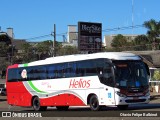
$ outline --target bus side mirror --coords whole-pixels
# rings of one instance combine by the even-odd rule
[[[145,63],[144,62],[146,70],[148,75],[150,76],[150,73],[148,65]]]

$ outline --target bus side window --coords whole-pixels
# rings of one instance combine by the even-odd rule
[[[145,66],[148,76],[150,76],[150,71],[148,65],[145,63],[144,62]]]
[[[103,59],[100,59],[96,60],[96,70],[98,75],[102,75],[103,73],[104,61]]]
[[[46,77],[46,67],[44,66],[40,66],[36,68],[37,72],[38,73],[34,75],[37,75],[38,80],[41,80],[46,79],[47,75]]]
[[[35,79],[34,76],[34,72],[35,72],[33,68],[34,67],[28,67],[27,70],[27,79],[30,80],[34,80]]]
[[[88,60],[85,62],[86,72],[86,76],[92,76],[96,75],[96,64],[95,60]]]
[[[23,78],[22,73],[24,69],[27,70],[24,68],[18,68],[18,81],[27,81],[27,78]],[[29,73],[26,73],[26,77],[27,75]],[[27,72],[27,71],[26,70],[26,72]]]
[[[8,72],[8,82],[17,82],[18,80],[18,69],[16,68],[12,68],[14,69],[9,69]]]
[[[75,62],[69,62],[71,63],[66,63],[65,74],[67,79],[68,76],[69,77],[75,77],[76,70],[76,66]]]
[[[110,64],[106,62],[104,66],[104,72],[103,70],[104,74],[104,83],[109,86],[112,86],[113,88],[114,84],[114,80],[113,71],[112,65],[110,65]]]
[[[55,65],[50,65],[49,67],[48,65],[48,70],[47,79],[53,79],[57,76],[55,76],[55,72],[56,68]]]
[[[101,83],[102,83],[109,86],[114,86],[114,78],[113,74],[112,65],[111,65],[106,61],[104,60],[106,59],[100,59],[98,60],[97,61],[97,73],[99,77]]]
[[[79,61],[81,62],[77,62],[76,67],[76,75],[77,77],[84,76],[85,76],[85,66],[84,62],[86,61]]]
[[[65,68],[65,64],[58,64],[57,66],[56,64],[56,69],[57,67],[55,74],[56,72],[56,78],[61,78],[65,77],[65,71],[64,73]]]

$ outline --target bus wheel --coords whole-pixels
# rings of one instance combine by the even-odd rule
[[[47,110],[47,106],[41,106],[40,109],[40,111],[46,111]]]
[[[40,101],[38,97],[34,97],[32,101],[32,105],[34,110],[37,111],[45,111],[47,108],[47,106],[40,106]]]
[[[67,111],[69,107],[70,106],[56,106],[57,110],[62,111]]]
[[[98,99],[96,95],[92,95],[89,102],[90,106],[90,109],[93,111],[98,111],[100,108]]]
[[[117,105],[118,109],[122,110],[126,110],[128,107],[128,105]]]

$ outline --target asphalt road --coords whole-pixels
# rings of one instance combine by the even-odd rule
[[[38,118],[39,117],[42,116],[41,120],[43,117],[47,117],[47,119],[51,117],[57,120],[65,120],[63,119],[69,120],[75,118],[76,120],[89,119],[93,120],[97,118],[98,119],[102,120],[107,118],[107,120],[112,118],[112,120],[117,120],[115,119],[122,120],[132,120],[134,117],[134,120],[135,120],[135,117],[139,119],[158,120],[160,120],[160,99],[158,98],[153,99],[149,104],[142,104],[132,105],[127,109],[129,110],[123,110],[123,111],[118,109],[114,106],[110,107],[106,107],[104,108],[100,111],[95,111],[97,112],[90,111],[90,108],[88,107],[70,107],[68,111],[57,111],[55,107],[48,107],[47,111],[41,112],[40,113],[38,112],[33,111],[33,108],[27,108],[14,106],[10,106],[7,104],[6,97],[4,96],[0,96],[0,111],[4,112],[5,111],[14,113],[25,114],[29,115],[27,114],[37,113]],[[150,116],[141,117],[144,115],[152,115]],[[24,118],[22,119],[26,119],[28,118]],[[156,117],[153,116],[155,115]],[[18,116],[13,116],[16,117]],[[34,118],[29,118],[32,119]],[[36,119],[35,117],[34,120]],[[157,117],[156,115],[157,113]]]

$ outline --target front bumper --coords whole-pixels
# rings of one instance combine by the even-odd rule
[[[139,103],[145,104],[150,102],[150,96],[143,96],[141,97],[117,97],[116,100],[116,105],[124,105],[137,104],[141,104]]]

